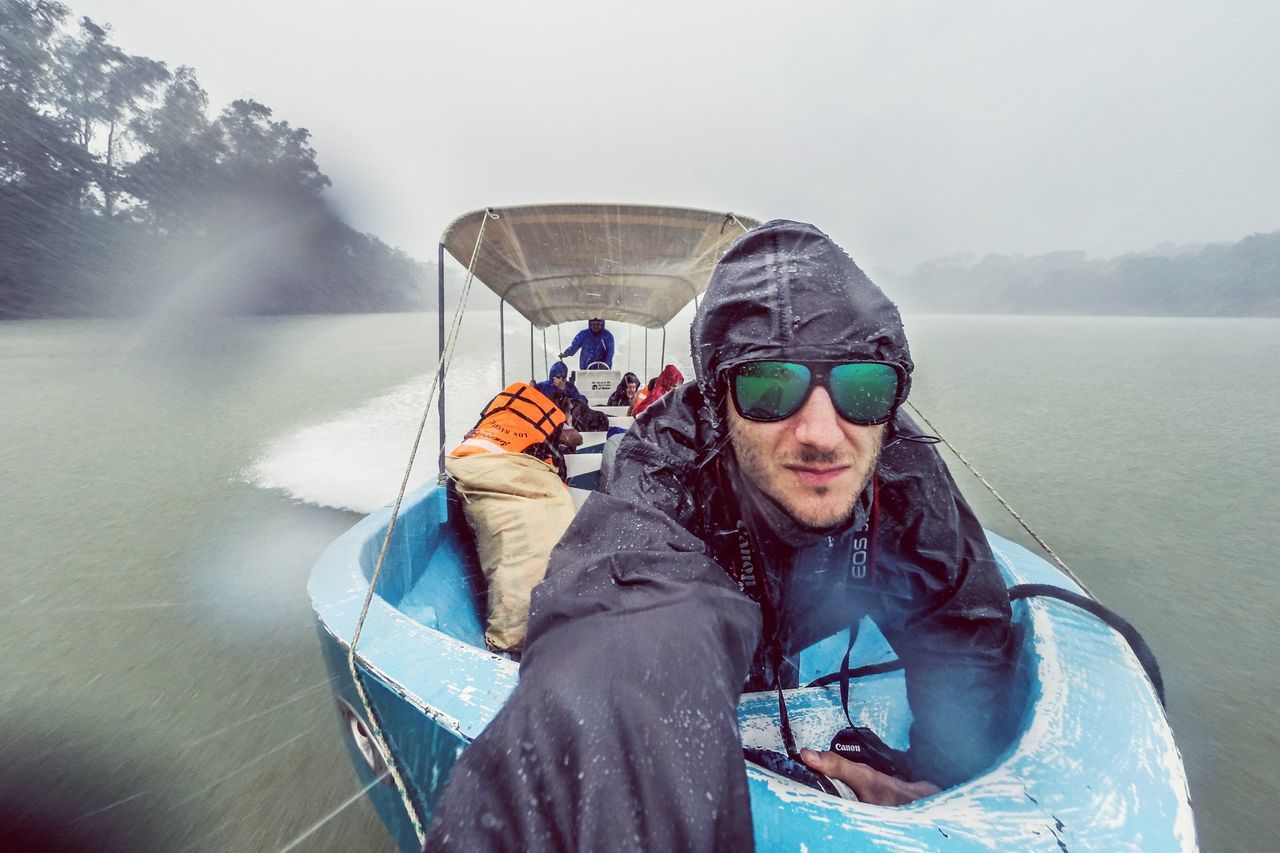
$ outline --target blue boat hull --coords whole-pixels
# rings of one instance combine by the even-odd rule
[[[747,766],[757,847],[763,850],[933,849],[1106,850],[1195,850],[1197,843],[1183,766],[1162,709],[1141,667],[1122,639],[1098,620],[1059,600],[1035,599],[1013,605],[1021,636],[1009,719],[1017,720],[1018,735],[1005,755],[976,779],[906,807],[891,809],[839,801],[752,766]],[[428,821],[457,756],[498,711],[517,681],[517,665],[484,649],[480,609],[482,586],[465,524],[450,516],[445,490],[431,486],[407,498],[359,644],[356,666],[417,810]],[[353,761],[374,805],[402,850],[418,849],[400,794],[369,759],[351,719],[364,713],[347,668],[348,647],[390,514],[387,508],[366,518],[331,546],[314,569],[309,590]],[[900,671],[858,680],[850,710],[856,720],[875,729],[890,745],[905,747],[911,716]],[[787,702],[799,742],[824,744],[844,722],[836,686],[791,691]],[[1020,546],[988,534],[1007,583],[1047,583],[1076,591],[1070,580]],[[747,745],[781,748],[775,696],[751,694],[739,704],[743,738]],[[837,670],[847,640],[836,635],[801,654],[802,679]],[[868,622],[860,632],[854,658],[861,664],[893,655]]]

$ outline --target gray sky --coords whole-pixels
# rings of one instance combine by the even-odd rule
[[[193,65],[217,109],[235,97],[257,97],[290,122],[310,129],[336,202],[353,224],[430,261],[439,232],[458,213],[482,206],[547,201],[625,201],[679,204],[812,221],[833,235],[866,267],[902,270],[928,258],[959,252],[1037,253],[1068,248],[1106,256],[1173,242],[1229,241],[1280,226],[1280,2],[759,3],[755,2],[332,2],[328,0],[229,0],[157,4],[152,0],[68,0],[74,13],[111,23],[122,47],[169,63]]]

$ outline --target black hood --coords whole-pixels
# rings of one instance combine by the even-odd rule
[[[760,359],[817,360],[864,359],[894,362],[911,372],[913,365],[898,309],[838,245],[813,225],[774,219],[743,235],[731,246],[714,271],[691,328],[691,351],[697,381],[707,400],[719,400],[720,372],[739,362]]]
[[[731,449],[724,447],[722,372],[740,362],[762,359],[805,360],[874,359],[899,364],[910,374],[913,365],[898,308],[829,237],[811,224],[774,219],[738,238],[715,268],[691,328],[691,350],[698,386],[704,400],[702,416],[709,424],[719,463],[758,533],[770,532],[781,541],[801,544],[865,523],[868,500],[860,501],[852,517],[831,530],[811,531],[792,519],[773,499],[753,488],[739,469]]]

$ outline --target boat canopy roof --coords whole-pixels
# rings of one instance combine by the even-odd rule
[[[482,223],[485,231],[475,259],[475,276],[538,328],[596,317],[654,328],[661,328],[706,287],[712,270],[732,241],[759,221],[730,213],[674,207],[612,204],[553,204],[489,208],[466,213],[450,224],[441,237],[442,246],[463,266],[469,268]],[[485,222],[487,212],[497,215]]]

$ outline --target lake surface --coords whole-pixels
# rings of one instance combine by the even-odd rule
[[[99,849],[168,850],[389,850],[391,843],[362,797],[342,746],[305,589],[310,566],[326,545],[365,512],[394,496],[427,393],[436,350],[434,315],[369,315],[146,324],[79,320],[0,323],[0,608],[10,649],[0,665],[0,823],[36,827]],[[1141,629],[1160,659],[1168,689],[1170,717],[1187,765],[1202,843],[1207,850],[1258,849],[1270,845],[1280,787],[1280,665],[1277,483],[1280,473],[1280,320],[922,316],[907,319],[918,367],[911,399],[1052,545],[1097,596]],[[456,440],[500,383],[495,315],[479,311],[467,318],[448,384],[450,440]],[[955,474],[989,528],[1020,541],[1029,539],[958,465]],[[508,379],[528,373],[528,330],[508,324]],[[413,480],[432,478],[437,447],[433,413]],[[641,371],[642,338],[622,328],[618,364]],[[687,335],[676,320],[666,355],[689,375]],[[660,335],[651,336],[649,374],[657,370]],[[552,355],[573,332],[547,333]]]

